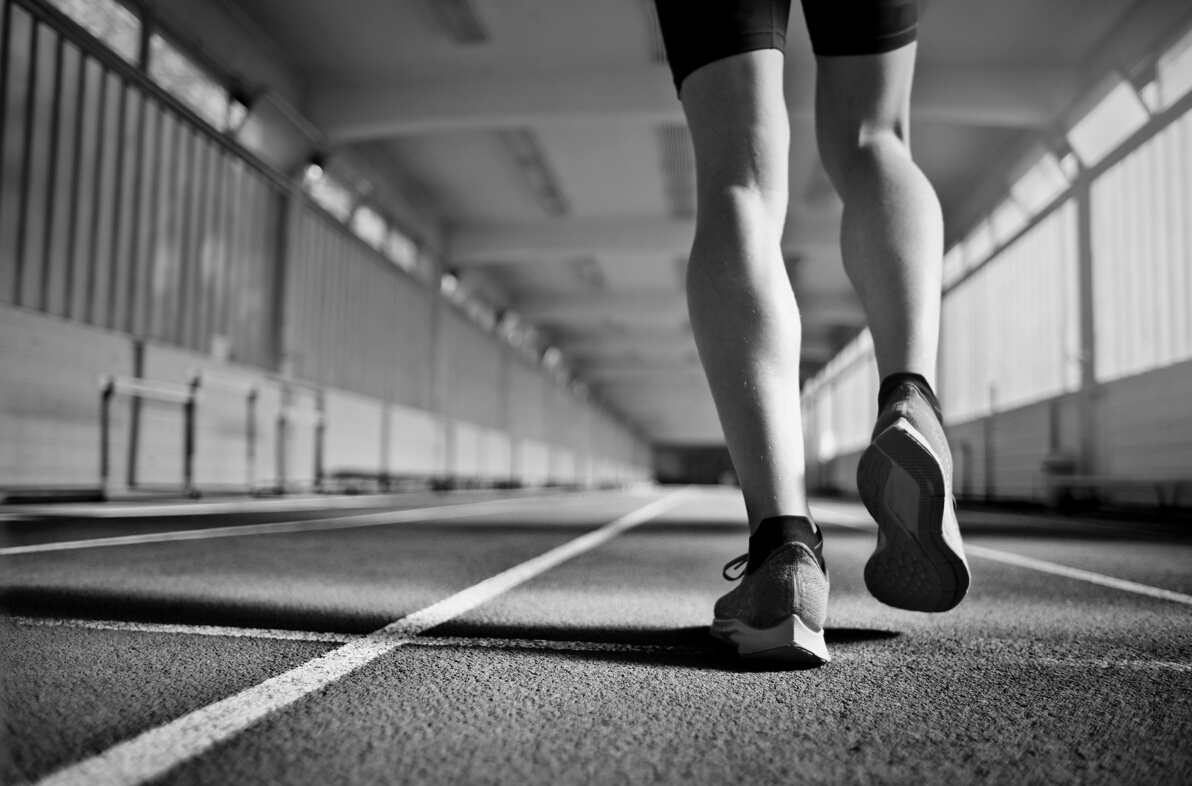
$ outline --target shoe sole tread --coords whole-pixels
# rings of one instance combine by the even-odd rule
[[[925,438],[906,419],[899,419],[880,434],[865,451],[858,466],[858,488],[862,501],[879,526],[879,545],[865,566],[865,583],[875,598],[894,607],[917,611],[942,612],[955,607],[966,594],[970,578],[962,547],[949,544],[944,528],[944,517],[949,514],[948,490],[941,463]]]

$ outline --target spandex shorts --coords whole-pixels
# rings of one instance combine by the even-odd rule
[[[661,29],[676,87],[694,70],[713,61],[744,52],[772,48],[784,51],[791,0],[656,0]],[[903,47],[915,40],[919,14],[919,0],[801,0],[814,53],[820,57],[879,54]]]

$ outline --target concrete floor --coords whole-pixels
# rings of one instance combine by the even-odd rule
[[[0,642],[6,734],[0,782],[123,783],[791,783],[1188,783],[1192,774],[1192,536],[1177,526],[961,510],[975,583],[963,605],[944,615],[925,615],[886,608],[867,595],[861,575],[876,533],[860,505],[837,500],[816,503],[833,587],[827,634],[833,663],[807,672],[739,660],[706,633],[713,601],[732,586],[720,577],[721,565],[745,550],[744,508],[732,490],[705,488],[566,494],[476,492],[354,500],[348,508],[291,510],[247,500],[221,509],[79,506],[0,513],[0,587],[8,614]],[[557,564],[533,559],[557,547]]]

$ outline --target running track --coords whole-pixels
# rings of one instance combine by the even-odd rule
[[[860,575],[876,533],[860,505],[826,499],[815,506],[833,582],[827,637],[834,661],[819,670],[797,671],[741,661],[707,636],[711,604],[731,586],[719,576],[722,565],[745,549],[744,508],[731,490],[699,488],[587,493],[470,493],[168,506],[100,506],[0,512],[0,586],[8,612],[0,645],[6,732],[0,782],[77,784],[606,783],[1192,783],[1192,539],[1184,526],[961,511],[975,585],[957,611],[931,616],[885,608],[867,595]]]

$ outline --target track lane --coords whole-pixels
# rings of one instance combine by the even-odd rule
[[[109,631],[3,624],[0,633],[0,661],[3,665],[3,715],[7,727],[0,757],[0,783],[11,784],[33,781],[63,766],[107,750],[119,742],[303,664],[336,646],[332,643],[267,641],[249,638],[218,638],[138,631]]]
[[[378,526],[270,534],[249,534],[206,540],[138,544],[4,557],[0,594],[12,613],[284,628],[365,633],[596,526],[643,503],[637,498],[598,499],[579,497],[519,503],[523,506],[490,505],[481,517],[453,507],[440,509],[426,521],[401,521],[401,515],[377,517]],[[571,518],[560,522],[560,512]]]
[[[694,516],[691,504],[590,552],[427,634],[435,641],[380,658],[313,701],[294,705],[203,757],[167,782],[198,783],[277,777],[297,784],[335,782],[737,782],[1018,782],[1043,777],[1050,782],[1147,783],[1190,771],[1192,760],[1179,743],[1192,729],[1192,669],[1188,613],[1179,605],[995,563],[981,562],[973,595],[955,612],[934,616],[888,609],[866,595],[860,573],[873,545],[873,533],[840,526],[823,517],[834,584],[827,633],[836,660],[822,670],[794,672],[738,660],[706,635],[711,600],[730,586],[719,578],[719,567],[744,545],[744,525],[701,501]]]
[[[675,494],[647,501],[632,499],[632,511],[600,527],[469,587],[369,634],[264,682],[147,731],[100,754],[52,774],[38,783],[68,784],[97,782],[137,784],[157,777],[224,738],[233,736],[272,712],[321,689],[396,648],[421,631],[485,601],[575,555],[595,547],[669,505]]]
[[[303,699],[170,775],[166,782],[248,781],[283,778],[289,782],[422,782],[446,780],[552,782],[580,778],[596,783],[651,779],[668,782],[750,777],[763,784],[797,777],[836,782],[931,780],[1023,780],[1045,772],[1056,782],[1155,782],[1192,769],[1178,742],[1192,718],[1189,614],[1174,604],[984,560],[973,564],[977,579],[969,599],[949,615],[923,615],[889,609],[867,597],[860,576],[875,533],[823,516],[833,587],[827,631],[835,662],[819,672],[774,671],[739,662],[706,635],[711,600],[731,586],[719,578],[720,565],[744,549],[745,528],[732,494],[700,492],[699,498],[426,633],[426,639],[383,656],[315,698]],[[1031,551],[1034,540],[998,535],[996,547]],[[1178,575],[1183,565],[1174,551],[1168,564],[1155,554],[1152,567]],[[511,522],[496,522],[486,530],[494,543]],[[1130,760],[1112,758],[1115,750],[1131,750]]]

